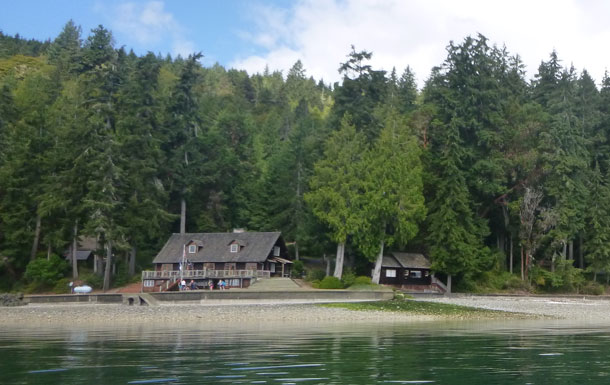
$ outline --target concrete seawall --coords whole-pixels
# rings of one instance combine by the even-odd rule
[[[61,294],[59,295],[28,295],[24,296],[24,301],[28,303],[62,304],[71,303],[122,303],[123,299],[123,294]]]
[[[29,303],[61,304],[72,303],[123,303],[127,305],[151,305],[190,302],[221,301],[225,300],[236,301],[242,300],[247,301],[275,301],[332,302],[355,301],[373,301],[388,300],[393,298],[393,291],[360,291],[338,290],[314,290],[276,291],[257,291],[233,289],[224,291],[209,291],[203,290],[176,292],[117,294],[76,294],[54,295],[28,295],[23,299]]]

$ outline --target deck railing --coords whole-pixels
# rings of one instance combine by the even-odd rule
[[[171,271],[167,270],[163,271],[142,271],[142,280],[163,279],[175,280],[181,277],[185,279],[196,279],[219,278],[270,278],[271,271],[265,270],[221,270],[205,269],[203,270],[197,270]]]

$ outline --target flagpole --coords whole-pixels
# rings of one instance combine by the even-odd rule
[[[182,283],[183,279],[183,275],[185,256],[186,251],[185,246],[185,244],[183,244],[183,250],[182,259],[180,265],[180,278],[179,287],[181,288]]]

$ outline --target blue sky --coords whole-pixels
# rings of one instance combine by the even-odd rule
[[[140,55],[148,51],[185,55],[194,51],[202,51],[206,57],[205,62],[212,64],[217,61],[225,65],[239,57],[260,54],[258,47],[250,43],[245,35],[255,27],[254,13],[258,6],[256,1],[240,0],[218,1],[194,1],[182,0],[168,1],[70,0],[8,1],[4,0],[0,17],[0,29],[6,34],[12,35],[18,33],[24,37],[44,40],[56,37],[66,22],[71,18],[77,24],[82,26],[84,38],[94,28],[101,24],[112,31],[117,45],[132,49]],[[278,1],[264,4],[276,4],[281,7],[291,3]],[[148,11],[149,15],[147,20],[143,14]]]
[[[451,40],[458,42],[468,35],[484,34],[493,43],[506,46],[509,52],[520,55],[531,78],[542,60],[546,60],[554,48],[565,66],[573,64],[577,70],[587,69],[599,83],[610,62],[610,50],[606,49],[610,36],[610,2],[603,0],[459,0],[134,0],[1,0],[0,28],[4,33],[43,40],[55,37],[70,18],[83,27],[83,38],[97,25],[102,24],[113,32],[116,44],[144,55],[147,51],[186,55],[193,52],[202,52],[205,56],[202,63],[208,66],[218,62],[228,68],[246,69],[249,73],[262,72],[265,67],[286,72],[297,60],[301,60],[308,74],[329,83],[340,79],[337,70],[354,44],[357,50],[373,51],[372,66],[390,71],[394,66],[400,74],[408,64],[414,71],[421,86],[433,67],[441,64],[447,54],[445,48]]]

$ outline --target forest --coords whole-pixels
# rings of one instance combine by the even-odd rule
[[[219,65],[201,66],[201,52],[182,58],[150,53],[140,56],[117,45],[111,32],[101,25],[86,34],[71,20],[55,39],[43,42],[0,33],[0,291],[33,290],[80,276],[77,265],[67,263],[78,237],[95,237],[106,260],[116,262],[119,271],[112,277],[109,266],[100,274],[104,290],[127,281],[140,270],[150,268],[152,259],[172,232],[226,232],[238,227],[253,231],[281,231],[294,259],[333,260],[337,279],[347,272],[378,277],[382,255],[390,250],[421,252],[430,258],[435,273],[459,291],[524,290],[603,293],[610,277],[610,78],[607,74],[598,85],[588,72],[565,65],[554,50],[541,62],[533,78],[528,80],[520,57],[478,35],[447,43],[445,60],[432,69],[420,90],[410,67],[389,72],[370,66],[371,52],[346,46],[345,62],[336,64],[343,81],[331,85],[311,78],[299,60],[286,74],[278,71],[253,74]]]

